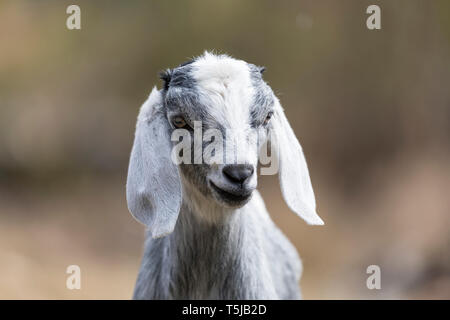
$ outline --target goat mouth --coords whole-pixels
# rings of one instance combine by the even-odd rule
[[[210,184],[212,188],[220,198],[231,204],[240,204],[249,200],[252,194],[252,191],[243,191],[240,193],[227,191],[217,186],[211,181],[210,180]]]

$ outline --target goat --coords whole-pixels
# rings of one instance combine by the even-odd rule
[[[316,225],[324,224],[315,211],[315,199],[305,159],[301,147],[288,122],[279,101],[262,77],[263,68],[223,55],[217,55],[206,52],[201,56],[163,73],[164,87],[159,91],[155,86],[140,110],[137,121],[134,143],[130,157],[126,189],[128,207],[133,216],[148,228],[143,257],[134,292],[133,299],[300,299],[301,294],[298,282],[302,271],[301,261],[294,247],[272,221],[256,188],[258,155],[261,146],[249,137],[256,133],[278,153],[280,183],[283,196],[288,206],[309,224]],[[240,157],[241,163],[175,163],[172,152],[175,143],[171,136],[177,128],[186,129],[188,139],[195,136],[193,121],[201,119],[203,128],[213,128],[226,133],[225,142],[232,146],[241,145],[245,151]],[[231,147],[225,150],[236,158]]]

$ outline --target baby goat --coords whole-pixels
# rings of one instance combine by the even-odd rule
[[[149,228],[142,262],[134,293],[134,299],[296,299],[301,297],[298,283],[302,269],[301,262],[294,247],[272,221],[257,188],[257,165],[262,144],[256,142],[255,135],[266,145],[269,140],[272,152],[278,153],[280,183],[283,196],[289,207],[309,224],[318,225],[324,223],[315,212],[315,199],[302,149],[293,132],[275,95],[262,77],[263,68],[223,55],[206,54],[162,74],[165,84],[162,90],[153,89],[148,99],[141,108],[137,121],[134,144],[130,158],[127,183],[127,203],[132,216]],[[175,142],[172,135],[180,127],[188,133],[183,136],[191,145],[198,129],[214,129],[225,134],[227,159],[232,158],[237,161],[204,163],[177,163],[172,155]],[[245,152],[239,156],[234,151],[238,143]],[[194,121],[201,121],[201,127],[195,126]]]

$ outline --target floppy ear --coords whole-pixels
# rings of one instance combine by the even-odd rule
[[[309,224],[314,225],[324,225],[323,221],[316,213],[316,207],[315,198],[305,158],[301,147],[291,127],[277,98],[275,98],[275,105],[272,126],[273,130],[271,139],[273,148],[278,153],[279,163],[279,178],[282,194],[289,208],[295,212]]]
[[[128,208],[134,217],[149,228],[153,238],[163,237],[173,231],[179,213],[181,202],[181,184],[177,166],[171,161],[171,146],[169,125],[162,109],[162,94],[154,87],[148,99],[142,106],[137,121],[134,144],[131,152],[126,189]]]

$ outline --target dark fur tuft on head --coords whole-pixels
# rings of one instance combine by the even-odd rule
[[[191,64],[196,61],[194,60],[196,59],[190,59],[192,60],[189,60],[179,65],[178,67],[183,67]]]
[[[164,82],[163,86],[164,90],[168,90],[172,76],[173,71],[171,69],[167,69],[167,70],[160,72],[159,76],[161,80],[165,81]]]

